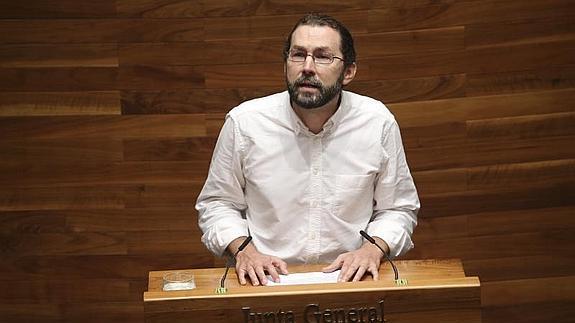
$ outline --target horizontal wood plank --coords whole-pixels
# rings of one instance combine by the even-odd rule
[[[187,160],[204,161],[209,162],[211,159],[211,154],[215,146],[216,138],[212,137],[200,137],[198,138],[184,138],[171,140],[167,139],[144,140],[130,139],[124,141],[124,159],[130,161],[158,161],[162,160],[167,161],[182,161]]]
[[[104,43],[155,42],[164,42],[193,41],[204,38],[204,21],[200,19],[173,19],[169,20],[155,19],[105,19],[35,19],[31,20],[23,19],[0,20],[0,29],[4,31],[0,36],[0,43],[11,44],[20,44],[35,43],[39,44],[58,43],[76,44],[81,43]]]
[[[188,231],[165,231],[151,232],[143,231],[141,232],[131,232],[127,233],[128,251],[130,255],[141,255],[166,254],[170,255],[183,254],[193,254],[200,258],[212,258],[212,255],[197,238]]]
[[[130,188],[126,190],[126,195],[125,200],[126,208],[133,208],[137,209],[144,208],[170,208],[174,207],[183,208],[187,208],[190,215],[197,214],[194,209],[197,197],[202,189],[205,176],[207,176],[207,171],[206,169],[204,178],[199,179],[194,183],[184,182],[177,184],[148,184]]]
[[[536,185],[513,189],[507,188],[482,190],[453,193],[440,193],[420,196],[422,205],[428,205],[420,210],[419,216],[424,217],[436,217],[489,212],[499,212],[517,210],[524,210],[551,207],[556,207],[573,206],[574,194],[571,188],[574,183],[571,182],[551,185]],[[452,202],[457,200],[457,204]]]
[[[549,255],[558,256],[568,254],[575,245],[571,229],[563,229],[551,231],[528,233],[522,233],[448,239],[425,241],[414,240],[414,244],[422,246],[421,248],[415,248],[406,255],[406,258],[413,259],[428,259],[435,258],[442,259],[454,257],[462,259],[465,261],[470,260],[498,258],[537,256]],[[555,246],[550,249],[549,246]]]
[[[472,141],[501,140],[518,139],[558,136],[566,136],[575,134],[575,112],[565,112],[563,113],[558,113],[509,117],[479,120],[471,120],[466,122],[467,134],[468,138]]]
[[[499,322],[516,323],[535,323],[549,321],[559,323],[570,323],[575,315],[575,302],[564,301],[558,302],[542,302],[518,305],[486,307],[482,310],[482,318],[484,323],[495,323]]]
[[[121,232],[96,233],[92,232],[85,232],[81,233],[10,233],[1,235],[4,247],[1,250],[1,254],[5,257],[32,255],[123,255],[128,254],[128,247],[126,243],[126,234]]]
[[[566,254],[564,255],[545,255],[518,257],[495,258],[489,259],[472,259],[464,261],[464,266],[465,270],[468,275],[478,275],[482,282],[493,282],[535,278],[562,277],[572,275],[572,269],[575,264],[575,258]]]
[[[119,45],[119,56],[120,62],[123,66],[140,65],[159,65],[163,66],[192,65],[233,64],[260,63],[277,63],[283,61],[282,53],[285,39],[280,38],[272,38],[268,39],[262,39],[248,40],[240,42],[227,40],[213,41],[203,41],[172,43],[128,43]]]
[[[189,230],[190,234],[199,234],[198,225],[188,207],[172,207],[163,208],[129,209],[88,209],[66,210],[40,210],[18,211],[6,211],[0,212],[0,232],[7,233],[53,233],[76,232],[117,232],[121,227],[121,231],[156,231],[179,230]],[[189,216],[181,216],[185,213]]]
[[[516,210],[510,210],[461,214],[455,216],[435,217],[431,218],[427,217],[420,217],[417,229],[414,234],[418,241],[422,242],[445,239],[474,237],[494,235],[505,235],[519,233],[549,232],[550,231],[575,228],[575,223],[570,215],[574,212],[575,206],[570,206],[561,207],[539,208]],[[511,273],[506,270],[502,275]]]
[[[87,160],[98,163],[117,162],[123,160],[123,145],[121,140],[109,139],[65,139],[45,140],[23,139],[13,138],[12,140],[8,139],[0,140],[0,168],[4,165],[13,165],[21,163],[31,165],[37,163],[49,162],[56,163],[63,163],[75,160]]]
[[[118,88],[125,90],[156,90],[160,89],[165,90],[186,89],[201,88],[205,87],[206,78],[203,66],[179,66],[175,67],[165,66],[127,66],[120,68],[118,78]]]
[[[117,90],[108,92],[38,92],[34,93],[26,92],[0,92],[0,117],[13,116],[43,116],[66,115],[121,115],[120,94]]]
[[[403,79],[359,81],[355,81],[349,84],[345,89],[364,95],[370,96],[386,103],[421,101],[461,97],[465,96],[466,86],[466,74],[452,74],[450,75],[443,75]],[[362,66],[359,65],[359,73],[363,72]]]
[[[211,267],[214,258],[203,253],[197,254],[172,254],[137,255],[38,255],[7,257],[0,265],[3,272],[10,275],[4,276],[0,280],[34,280],[49,279],[55,277],[68,277],[72,279],[127,279],[133,281],[146,281],[149,271],[189,268],[204,268]]]
[[[466,29],[462,26],[456,26],[454,27],[415,30],[378,33],[360,34],[354,38],[354,43],[357,51],[362,59],[372,59],[392,55],[407,54],[415,52],[420,53],[454,51],[463,49],[465,45],[464,35]]]
[[[87,208],[96,209],[120,209],[124,207],[124,199],[123,201],[124,188],[115,186],[100,186],[96,185],[85,187],[37,187],[17,188],[11,184],[0,189],[0,211],[25,210],[44,210],[77,209]]]
[[[285,89],[279,86],[277,87],[216,89],[197,89],[173,91],[174,90],[158,91],[122,91],[122,113],[126,115],[129,114],[184,114],[207,113],[223,113],[227,112],[244,101],[282,91]]]
[[[537,278],[496,282],[487,282],[482,284],[482,306],[491,306],[514,305],[541,302],[568,301],[575,302],[575,276],[565,276],[563,277]]]
[[[6,288],[0,296],[0,302],[7,304],[16,304],[42,300],[46,303],[89,303],[100,302],[104,300],[111,302],[134,301],[139,300],[131,295],[129,281],[124,280],[98,279],[65,279],[61,277],[57,278],[47,279],[43,281],[20,281],[2,282]]]
[[[209,89],[221,88],[256,87],[276,87],[285,86],[285,77],[282,63],[268,64],[264,65],[256,64],[228,65],[221,65],[207,66],[204,68],[205,72],[205,87]]]
[[[135,115],[133,116],[92,116],[88,117],[74,116],[28,117],[24,118],[14,117],[0,118],[0,126],[3,130],[4,139],[12,140],[24,137],[30,139],[81,138],[112,138],[123,139],[127,138],[184,137],[206,136],[204,115],[173,115],[157,116]]]
[[[0,67],[115,67],[119,66],[117,45],[113,44],[20,44],[16,45],[3,45],[0,49]]]
[[[474,48],[494,46],[504,46],[527,43],[537,43],[564,40],[575,39],[575,27],[572,22],[572,17],[562,17],[557,19],[537,21],[531,21],[523,23],[503,23],[481,24],[471,24],[465,27],[466,48]]]
[[[84,18],[111,17],[116,14],[115,0],[89,1],[61,0],[36,0],[34,1],[26,1],[8,2],[3,4],[2,13],[0,13],[0,18],[4,19],[41,18]]]
[[[126,323],[138,323],[144,321],[144,313],[142,303],[138,300],[130,298],[132,299],[129,301],[119,301],[113,302],[106,299],[100,300],[94,302],[78,303],[71,303],[62,305],[65,319],[70,322],[79,321],[86,323],[95,322],[93,323],[120,321]]]
[[[406,78],[446,74],[469,73],[475,74],[486,73],[497,73],[562,65],[575,64],[575,60],[571,54],[575,48],[575,41],[571,40],[543,43],[521,44],[498,47],[492,47],[442,52],[420,53],[412,53],[401,55],[384,56],[378,59],[358,59],[358,63],[367,67],[367,74],[358,73],[357,77],[362,80]]]
[[[61,307],[58,303],[29,303],[23,302],[19,304],[10,304],[0,303],[0,313],[2,313],[2,318],[10,322],[19,322],[42,323],[62,322],[63,313]]]
[[[87,163],[83,164],[57,163],[46,162],[41,164],[35,163],[8,165],[0,165],[0,185],[16,187],[45,187],[49,185],[58,186],[116,185],[150,183],[188,183],[192,181],[200,181],[204,179],[209,165],[209,160],[202,161],[177,161],[155,162],[139,161],[112,163]]]
[[[205,36],[205,40],[232,39],[251,39],[266,38],[287,37],[293,26],[302,15],[281,15],[277,16],[258,16],[236,17],[222,17],[208,18],[204,20]],[[351,31],[355,34],[367,32],[367,11],[345,11],[347,12],[334,13],[334,17],[342,22]]]
[[[521,140],[486,140],[479,142],[471,142],[467,144],[440,147],[410,148],[406,149],[407,158],[412,171],[418,171],[437,170],[449,168],[458,168],[480,166],[484,166],[496,164],[509,164],[525,162],[537,162],[551,160],[571,159],[575,157],[575,152],[565,148],[574,140],[574,136],[558,136],[560,137],[538,138],[529,138]]]
[[[575,88],[575,66],[568,65],[562,66],[548,66],[544,68],[519,71],[478,74],[467,74],[467,80],[465,91],[467,96],[477,96],[510,93],[527,92],[558,89]]]
[[[4,91],[9,92],[44,92],[87,91],[113,91],[117,90],[117,77],[118,71],[116,67],[60,67],[50,68],[32,67],[30,68],[0,68],[0,72],[4,76],[0,81],[0,92]]]
[[[575,10],[569,0],[535,0],[527,2],[523,1],[507,1],[489,0],[487,1],[457,1],[450,3],[432,3],[428,6],[409,8],[384,8],[369,11],[369,32],[377,32],[395,30],[405,30],[476,24],[481,23],[514,22],[526,22],[536,19],[553,19],[575,15]],[[513,16],[509,17],[509,12],[514,12]]]
[[[546,114],[568,112],[573,112],[572,108],[575,103],[575,90],[571,89],[547,91],[514,94],[438,100],[419,102],[396,103],[388,105],[402,127],[426,126],[473,120],[521,116],[525,115]]]
[[[509,188],[540,185],[558,184],[564,182],[575,181],[575,159],[567,159],[563,160],[558,160],[537,162],[508,164],[500,164],[483,167],[476,167],[468,169],[467,178],[467,189],[474,190],[496,189],[502,187]]]

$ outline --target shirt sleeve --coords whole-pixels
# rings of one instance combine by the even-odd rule
[[[241,159],[242,141],[238,128],[232,117],[228,115],[220,132],[211,161],[207,179],[197,199],[196,208],[198,212],[198,224],[203,233],[201,240],[212,253],[222,256],[230,242],[239,237],[248,235],[248,228],[244,214],[247,207],[244,194],[245,180],[243,176]]]
[[[393,120],[384,126],[381,143],[383,147],[384,153],[380,171],[376,178],[374,197],[374,212],[371,221],[368,226],[367,230],[370,235],[379,237],[385,241],[390,248],[390,257],[396,257],[404,254],[414,247],[411,236],[417,223],[417,214],[420,204],[415,185],[408,167],[397,121]]]

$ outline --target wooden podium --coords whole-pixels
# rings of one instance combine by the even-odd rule
[[[369,276],[363,281],[357,282],[280,286],[241,286],[232,267],[226,281],[227,294],[216,294],[216,289],[224,272],[223,268],[185,270],[194,274],[196,289],[184,291],[162,291],[162,277],[168,271],[155,271],[149,273],[148,291],[144,293],[144,307],[146,322],[352,322],[387,322],[391,323],[416,322],[481,322],[480,301],[480,283],[478,277],[466,277],[460,260],[408,260],[395,262],[401,279],[408,279],[407,285],[399,286],[394,283],[392,269],[388,263],[382,263],[379,281],[373,281]],[[322,265],[289,265],[290,273],[300,272],[321,271]]]

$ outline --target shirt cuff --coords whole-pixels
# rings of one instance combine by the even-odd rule
[[[209,233],[205,233],[202,237],[202,241],[211,252],[218,256],[223,256],[225,252],[228,245],[234,240],[240,237],[245,236],[249,236],[249,232],[246,223],[234,223],[234,225],[230,225],[228,224],[223,227],[214,226]]]

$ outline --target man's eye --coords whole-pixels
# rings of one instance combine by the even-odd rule
[[[307,54],[303,52],[296,52],[291,54],[293,55],[291,56],[296,57],[303,57],[307,56]]]
[[[332,57],[328,54],[319,54],[315,56],[316,58],[321,59],[328,60]]]

